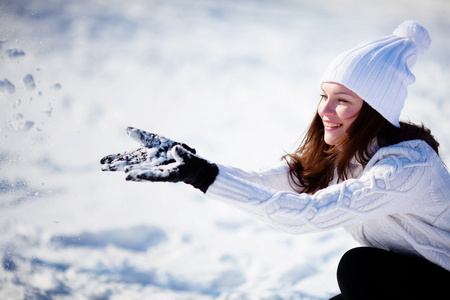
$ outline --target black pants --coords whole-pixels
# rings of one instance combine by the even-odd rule
[[[338,283],[342,294],[329,299],[332,300],[363,300],[412,299],[424,300],[433,299],[450,299],[450,272],[426,260],[419,258],[407,256],[384,250],[374,248],[362,247],[350,250],[343,256],[339,264],[337,272]]]

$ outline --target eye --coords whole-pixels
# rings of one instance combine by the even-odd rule
[[[337,100],[341,103],[348,103],[348,101],[344,99],[339,99]]]
[[[327,96],[323,94],[320,94],[320,99],[321,101],[328,98],[327,97]]]

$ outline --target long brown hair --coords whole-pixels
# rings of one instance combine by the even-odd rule
[[[371,146],[374,140],[381,147],[392,145],[408,140],[421,139],[427,142],[437,154],[439,144],[428,129],[423,124],[419,125],[408,122],[400,122],[400,128],[395,127],[364,101],[359,115],[344,135],[339,140],[335,146],[330,146],[324,142],[324,128],[323,123],[317,112],[306,134],[297,150],[292,154],[288,154],[283,157],[289,166],[290,170],[290,176],[295,188],[298,192],[312,194],[328,185],[335,175],[335,170],[339,180],[345,180],[350,177],[351,170],[350,165],[353,157],[364,167],[374,154]]]

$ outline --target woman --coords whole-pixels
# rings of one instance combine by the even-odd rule
[[[433,299],[448,298],[447,284],[450,280],[450,175],[438,155],[438,143],[426,127],[398,121],[407,93],[407,86],[415,80],[410,70],[419,53],[423,53],[429,48],[431,41],[425,28],[412,21],[405,21],[391,35],[368,40],[341,54],[332,62],[323,75],[321,83],[322,94],[316,114],[305,137],[296,152],[284,157],[286,163],[264,172],[247,172],[234,168],[214,164],[196,155],[195,150],[183,144],[133,128],[128,128],[128,134],[141,142],[143,147],[134,151],[110,155],[101,160],[103,170],[127,172],[127,180],[184,182],[192,185],[212,197],[231,204],[280,229],[296,234],[344,227],[357,241],[366,246],[348,251],[340,261],[337,273],[341,294],[332,299]]]

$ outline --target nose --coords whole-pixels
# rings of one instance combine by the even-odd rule
[[[320,103],[318,111],[320,115],[329,116],[331,116],[335,114],[336,112],[336,108],[332,101],[328,100],[322,100]]]

